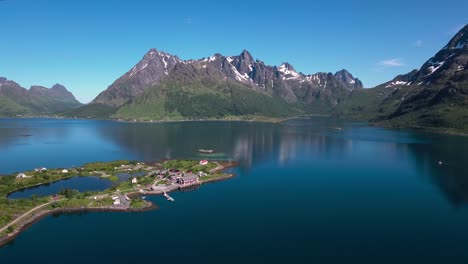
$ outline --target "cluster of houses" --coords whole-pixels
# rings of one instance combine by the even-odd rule
[[[199,172],[196,174],[190,171],[185,173],[186,172],[181,172],[178,170],[170,170],[168,171],[170,180],[174,183],[185,186],[191,185],[195,185],[200,183],[200,177],[204,176],[208,175],[207,174],[203,172]],[[198,164],[204,166],[209,163],[208,160],[201,160]],[[159,173],[159,176],[167,172],[163,171]]]
[[[32,176],[28,176],[24,173],[20,173],[16,175],[16,178],[19,179],[28,178]],[[37,172],[42,172],[47,171],[47,168],[43,167],[41,168],[35,168],[34,171]]]
[[[120,205],[121,203],[121,201],[118,196],[113,196],[111,197],[113,201],[114,206],[115,205]]]
[[[185,172],[175,169],[159,169],[151,172],[149,175],[156,175],[156,179],[165,179],[169,181],[168,185],[180,185],[178,186],[183,187],[200,184],[200,177],[207,176],[207,174],[201,171],[197,173],[191,171]],[[208,160],[200,160],[198,164],[204,166],[209,164]],[[132,184],[137,184],[138,182],[137,178],[134,178],[131,180]],[[153,187],[150,188],[153,190]]]
[[[29,178],[32,176],[28,176],[24,173],[18,173],[16,176],[17,179]],[[37,168],[33,170],[36,172],[43,172],[47,171],[47,168],[43,167],[41,168]],[[67,169],[63,169],[62,168],[61,173],[68,173],[71,171]]]
[[[208,175],[205,173],[200,171],[196,174],[192,172],[183,173],[178,175],[173,176],[172,178],[176,183],[184,186],[191,185],[195,185],[200,183],[200,177]],[[209,164],[208,160],[201,160],[198,164],[204,166]]]
[[[37,168],[33,171],[38,172],[42,172],[47,171],[47,168],[43,167],[41,168]],[[62,168],[61,173],[69,173],[69,170],[67,169],[63,169]]]
[[[123,164],[119,167],[114,167],[114,170],[123,170],[132,171],[137,170],[144,169],[148,170],[152,168],[151,167],[145,168],[144,167],[141,163],[137,163],[136,165],[125,165]]]

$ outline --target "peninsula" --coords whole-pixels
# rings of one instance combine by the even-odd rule
[[[23,230],[42,218],[53,213],[84,211],[113,211],[124,212],[150,210],[156,208],[154,204],[144,199],[146,195],[158,195],[163,194],[170,201],[175,201],[167,193],[177,190],[200,185],[204,183],[227,179],[234,175],[221,172],[226,168],[235,166],[236,162],[226,161],[190,160],[170,160],[151,163],[123,160],[117,161],[88,163],[81,167],[52,169],[43,168],[7,175],[0,177],[0,247],[12,240]],[[101,191],[90,191],[80,192],[71,188],[61,190],[57,193],[41,197],[36,195],[21,199],[8,198],[12,193],[69,179],[74,177],[97,177],[111,181],[111,187]]]

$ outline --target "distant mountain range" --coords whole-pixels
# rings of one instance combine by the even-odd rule
[[[28,116],[49,115],[79,107],[81,104],[64,86],[57,84],[50,88],[46,88],[41,86],[33,86],[28,90],[22,87],[15,82],[2,77],[0,77],[0,116],[6,117],[19,116]]]
[[[321,72],[313,74],[306,74],[296,71],[293,66],[286,62],[278,66],[270,66],[252,56],[247,50],[236,56],[225,56],[218,54],[197,60],[183,60],[176,56],[154,49],[149,50],[138,63],[97,96],[90,104],[80,106],[79,102],[62,86],[57,85],[49,89],[35,86],[28,90],[11,81],[0,79],[0,114],[5,115],[14,115],[26,113],[57,113],[70,117],[150,120],[221,119],[244,117],[250,118],[255,116],[284,117],[312,114],[330,114],[335,116],[368,121],[384,125],[404,127],[420,127],[461,131],[468,132],[468,24],[456,34],[438,53],[423,64],[421,68],[396,77],[392,80],[370,89],[364,89],[361,81],[344,69],[334,73]]]

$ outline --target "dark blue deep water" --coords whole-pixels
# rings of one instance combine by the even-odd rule
[[[233,170],[238,175],[231,180],[204,185],[197,190],[172,193],[176,201],[171,203],[160,197],[148,197],[159,206],[158,210],[139,213],[91,213],[51,215],[33,225],[11,243],[0,249],[0,263],[291,263],[468,263],[468,137],[404,130],[393,130],[369,126],[364,123],[340,121],[322,118],[292,120],[281,124],[242,122],[194,122],[154,124],[135,124],[106,121],[31,119],[0,119],[0,173],[10,173],[40,167],[72,167],[88,162],[127,159],[150,161],[166,158],[198,158],[197,148],[214,149],[227,158],[239,161],[241,165]]]

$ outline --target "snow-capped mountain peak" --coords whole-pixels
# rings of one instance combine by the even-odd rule
[[[284,75],[284,79],[288,79],[297,78],[301,76],[300,74],[296,72],[292,65],[288,64],[290,63],[283,62],[278,68],[278,72],[282,73]]]

